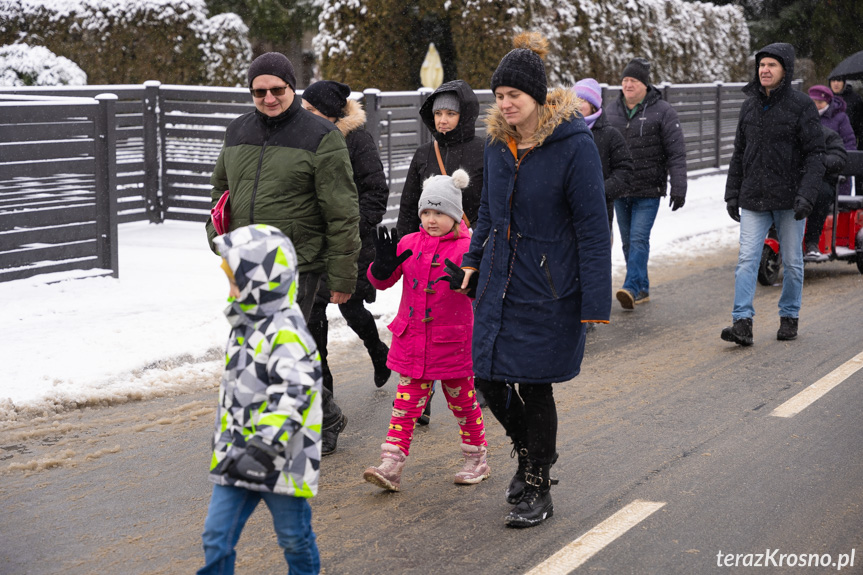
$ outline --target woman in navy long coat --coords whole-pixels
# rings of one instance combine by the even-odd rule
[[[491,81],[496,100],[487,120],[489,138],[484,155],[484,181],[478,218],[469,252],[463,257],[464,287],[476,285],[473,357],[477,388],[484,394],[490,409],[512,439],[519,466],[506,492],[508,502],[516,505],[505,520],[508,526],[525,527],[538,524],[553,514],[549,470],[556,457],[557,416],[551,384],[570,380],[579,373],[585,345],[585,322],[608,322],[611,304],[610,238],[605,201],[601,161],[589,129],[577,112],[579,100],[572,91],[559,87],[548,93],[542,58],[548,50],[546,40],[536,33],[523,33],[516,38],[515,48],[503,58]]]

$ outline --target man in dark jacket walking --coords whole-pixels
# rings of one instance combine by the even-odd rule
[[[793,45],[775,42],[757,52],[755,78],[742,89],[750,97],[742,104],[727,180],[725,198],[729,215],[740,224],[740,250],[735,276],[735,292],[732,316],[734,325],[722,329],[723,340],[747,347],[753,343],[752,320],[754,313],[753,303],[763,244],[771,225],[776,225],[784,268],[782,293],[779,302],[780,326],[776,337],[780,340],[792,340],[797,337],[799,312],[802,300],[803,270],[802,244],[806,218],[810,213],[818,195],[825,169],[822,161],[824,139],[815,105],[807,95],[792,88],[795,55]]]
[[[270,52],[257,57],[250,66],[248,73],[249,86],[256,109],[233,120],[227,128],[224,143],[211,178],[213,206],[225,191],[229,190],[230,231],[252,224],[269,224],[283,231],[295,246],[298,263],[299,278],[295,300],[308,323],[322,276],[326,272],[331,303],[343,304],[349,299],[356,286],[357,258],[360,250],[358,198],[345,139],[335,125],[304,110],[295,94],[296,81],[292,63],[283,54]],[[325,443],[328,435],[337,434],[345,427],[346,419],[329,391],[325,389],[323,400],[324,416],[322,434]],[[216,231],[209,219],[206,227],[212,250]]]
[[[658,211],[660,198],[666,196],[669,174],[671,178],[670,206],[674,212],[684,205],[687,187],[686,156],[684,137],[676,111],[661,98],[661,93],[649,82],[650,63],[642,58],[634,58],[625,68],[622,75],[622,93],[619,99],[608,107],[608,121],[623,134],[634,163],[633,175],[628,186],[614,201],[627,269],[623,287],[615,294],[624,309],[633,310],[635,305],[649,302],[649,288],[648,267],[650,234]]]

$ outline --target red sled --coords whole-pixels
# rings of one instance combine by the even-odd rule
[[[211,220],[218,235],[222,235],[228,231],[230,222],[229,199],[230,190],[226,190],[219,199],[215,207],[211,208]]]

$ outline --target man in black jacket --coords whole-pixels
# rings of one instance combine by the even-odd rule
[[[792,340],[797,337],[799,312],[802,300],[803,270],[802,243],[806,218],[810,213],[816,200],[825,170],[822,160],[825,147],[817,110],[810,97],[792,88],[795,55],[793,45],[775,42],[756,52],[756,77],[742,90],[750,97],[742,104],[727,181],[725,198],[729,215],[741,224],[739,257],[735,275],[735,290],[732,325],[721,330],[721,339],[744,346],[752,345],[753,302],[763,245],[771,225],[776,225],[784,268],[782,293],[779,302],[780,327],[777,333],[778,340]]]
[[[634,168],[629,185],[614,201],[627,269],[623,287],[615,294],[624,309],[633,310],[635,305],[649,302],[648,258],[650,234],[658,211],[660,198],[666,196],[669,174],[671,178],[670,206],[674,212],[684,205],[687,187],[686,156],[684,137],[676,111],[662,99],[661,94],[649,81],[650,63],[642,58],[634,58],[623,70],[622,93],[619,99],[608,107],[608,121],[623,134],[632,157]]]

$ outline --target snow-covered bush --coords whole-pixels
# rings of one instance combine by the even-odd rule
[[[248,64],[248,49],[247,30],[226,14],[210,22],[204,0],[0,0],[0,44],[26,43],[40,45],[74,60],[87,72],[90,83],[97,84],[123,83],[140,83],[147,80],[159,80],[165,83],[197,84],[206,83],[208,78],[231,78],[237,68]],[[218,75],[211,68],[217,64],[227,69]],[[213,34],[223,32],[228,36],[220,41]]]
[[[252,59],[252,49],[248,37],[248,28],[238,15],[231,13],[227,13],[214,16],[205,21],[199,29],[199,35],[201,39],[200,47],[203,53],[204,75],[204,84],[219,86],[244,86],[247,71]]]
[[[0,86],[45,86],[68,85],[85,85],[87,81],[87,75],[78,65],[66,58],[55,54],[43,46],[30,46],[26,44],[0,45]]]
[[[741,7],[678,0],[441,0],[405,3],[399,0],[323,0],[318,32],[314,44],[324,76],[348,81],[359,86],[392,89],[416,88],[414,70],[403,71],[404,65],[384,66],[384,62],[410,62],[409,49],[417,23],[433,14],[443,16],[455,46],[457,75],[476,88],[486,88],[502,56],[512,48],[511,39],[522,30],[538,30],[548,38],[551,50],[546,61],[550,84],[568,84],[588,76],[616,85],[627,62],[636,55],[652,61],[651,81],[683,83],[748,80],[749,33]],[[400,23],[402,18],[411,18],[414,22]]]

